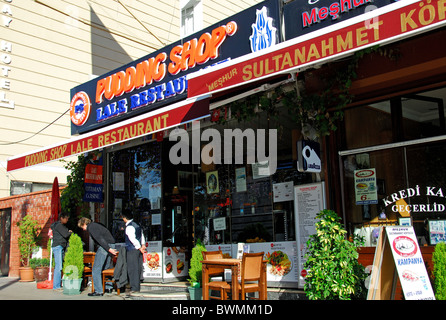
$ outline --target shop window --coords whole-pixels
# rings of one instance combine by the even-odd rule
[[[346,144],[347,149],[352,149],[366,147],[388,143],[413,140],[428,137],[438,136],[446,133],[445,125],[444,104],[444,100],[446,97],[446,88],[397,97],[357,108],[350,109],[345,111],[345,118]],[[353,132],[356,134],[348,134]]]
[[[109,176],[109,211],[111,214],[112,228],[112,232],[117,242],[124,242],[124,224],[121,218],[122,209],[126,208],[130,208],[134,215],[134,220],[141,225],[147,241],[161,241],[161,166],[160,145],[156,142],[145,143],[145,144],[116,151],[109,154],[110,171]]]
[[[213,123],[211,128],[218,130],[223,138],[225,129],[233,130],[239,128],[243,132],[247,129],[263,129],[274,128],[278,130],[277,141],[277,169],[274,174],[265,174],[266,167],[264,163],[257,162],[247,165],[246,156],[249,148],[256,148],[244,139],[243,148],[243,163],[236,163],[235,156],[231,163],[215,164],[208,164],[202,163],[196,167],[197,183],[194,188],[194,204],[195,238],[201,238],[205,244],[226,244],[242,242],[248,243],[276,241],[290,241],[295,240],[295,226],[293,201],[274,202],[273,195],[273,184],[292,181],[294,185],[312,182],[312,174],[297,172],[295,144],[300,137],[295,124],[287,117],[286,111],[273,120],[269,119],[264,113],[250,121],[242,122],[235,120],[229,121],[223,125]],[[235,154],[235,148],[241,146],[233,146],[233,157]]]
[[[343,188],[344,218],[348,227],[348,231],[365,237],[365,246],[376,246],[377,227],[389,225],[412,225],[418,238],[420,245],[434,245],[436,241],[446,241],[446,203],[443,189],[446,184],[446,149],[443,102],[445,90],[443,89],[397,98],[374,105],[352,109],[346,112],[345,124],[346,144],[354,150],[341,151],[343,170]]]

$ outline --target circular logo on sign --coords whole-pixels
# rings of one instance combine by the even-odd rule
[[[70,118],[72,123],[78,126],[81,126],[85,124],[89,117],[91,109],[91,106],[89,96],[83,91],[82,91],[75,94],[72,99],[70,105]]]
[[[405,236],[400,236],[393,240],[393,247],[396,253],[403,257],[410,257],[414,255],[417,251],[417,246],[413,239],[410,238]]]

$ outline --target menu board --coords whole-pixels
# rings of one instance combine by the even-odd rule
[[[310,236],[316,233],[315,226],[316,221],[315,218],[319,212],[325,209],[325,195],[324,182],[317,183],[294,186],[295,212],[295,225],[297,245],[298,251],[297,255],[299,275],[299,280],[298,287],[303,288],[305,281],[304,279],[306,272],[303,267],[306,260],[305,255],[307,252],[307,246],[306,244]]]
[[[143,267],[144,265],[143,274],[143,278],[162,278],[162,267],[163,263],[162,250],[162,241],[152,241],[147,243],[146,251],[143,255]]]
[[[413,227],[386,227],[386,232],[393,256],[403,291],[406,300],[435,300],[435,298],[430,282],[425,265],[416,237]]]

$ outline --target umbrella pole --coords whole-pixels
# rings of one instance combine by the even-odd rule
[[[52,256],[53,258],[52,251],[52,244],[53,240],[51,239],[50,259],[49,272],[49,279],[47,279],[51,281],[52,279]]]

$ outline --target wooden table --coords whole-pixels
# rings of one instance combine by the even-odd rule
[[[242,259],[230,259],[222,259],[202,260],[202,280],[203,296],[203,300],[209,300],[209,269],[221,269],[223,273],[225,269],[231,269],[231,277],[232,299],[237,301],[239,297],[238,282],[239,269],[241,274],[241,269]],[[267,290],[266,269],[266,265],[267,261],[265,259],[262,264],[261,278],[260,281],[261,290],[259,296],[260,300],[267,300]]]

